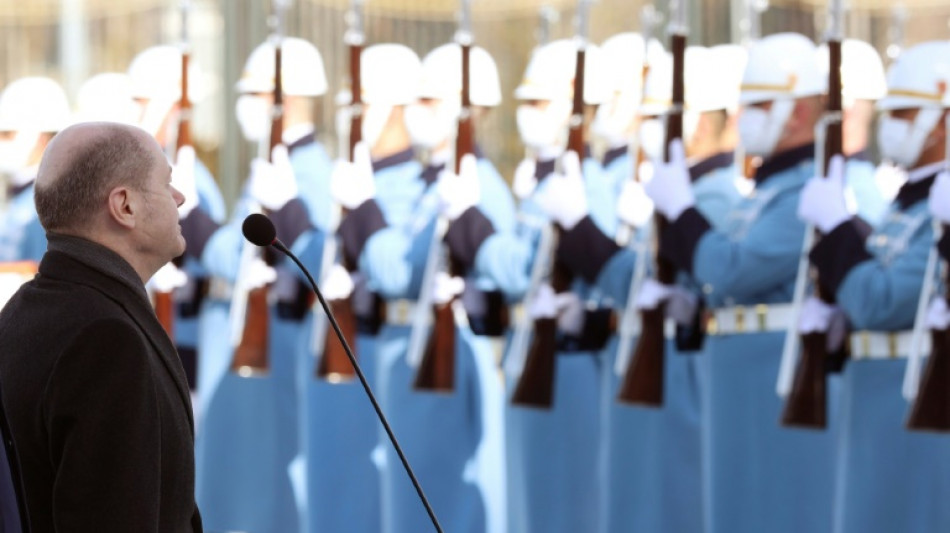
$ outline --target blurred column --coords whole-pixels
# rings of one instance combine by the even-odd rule
[[[62,82],[67,93],[71,98],[75,96],[82,82],[89,76],[89,63],[88,38],[84,11],[85,5],[85,0],[60,0],[59,53]]]

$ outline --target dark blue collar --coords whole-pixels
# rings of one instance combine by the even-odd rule
[[[814,143],[810,143],[805,145],[787,150],[764,161],[755,173],[755,181],[758,186],[772,176],[794,167],[803,162],[810,159],[814,159],[815,153]]]
[[[857,152],[848,157],[847,159],[856,161],[871,162],[870,155],[866,149]]]
[[[426,166],[421,173],[420,177],[426,184],[428,186],[432,185],[438,178],[439,174],[445,169],[446,165],[445,163],[441,163],[433,165],[431,164]]]
[[[735,157],[733,152],[721,152],[698,162],[690,167],[689,171],[691,182],[695,182],[703,176],[709,173],[722,168],[726,168],[734,164]]]
[[[905,210],[915,204],[928,198],[930,189],[935,180],[937,174],[936,173],[931,176],[914,182],[906,182],[899,190],[895,200],[896,203],[901,210]]]
[[[387,156],[372,163],[374,173],[394,166],[412,161],[414,157],[414,153],[411,147],[391,155]]]
[[[316,141],[315,133],[309,133],[287,146],[288,154],[292,154],[295,150],[304,146],[315,143]]]
[[[624,145],[619,147],[609,150],[604,154],[602,165],[606,167],[618,159],[627,154],[629,150],[628,146]]]

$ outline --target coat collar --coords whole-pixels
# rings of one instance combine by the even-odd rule
[[[83,285],[96,290],[122,307],[125,311],[142,330],[156,351],[179,392],[193,432],[194,424],[187,381],[175,348],[156,316],[144,286],[131,265],[115,252],[99,244],[77,237],[47,233],[48,249],[39,266],[39,275]]]
[[[796,148],[791,149],[776,155],[764,161],[756,172],[755,177],[756,184],[759,185],[772,176],[794,167],[803,162],[809,159],[814,159],[815,155],[815,148],[813,142]]]
[[[691,182],[695,182],[702,177],[711,172],[734,165],[734,153],[730,151],[719,153],[699,161],[689,167],[689,171]]]

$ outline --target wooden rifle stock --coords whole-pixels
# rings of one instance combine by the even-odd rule
[[[316,371],[316,378],[334,383],[349,382],[357,375],[341,342],[328,331],[324,339],[323,350]],[[362,45],[357,42],[348,44],[351,87],[350,121],[348,150],[350,162],[354,161],[356,145],[361,141],[362,115],[361,86],[361,77],[360,73]],[[354,350],[354,357],[356,356],[357,320],[352,304],[352,296],[344,298],[332,299],[327,302],[347,342]],[[342,216],[346,215],[345,210]]]
[[[945,432],[950,431],[950,328],[931,330],[931,353],[922,376],[920,387],[907,422],[907,428],[911,430]],[[950,272],[945,277],[945,282],[950,288]],[[950,226],[944,224],[943,231],[946,235],[950,230]],[[950,303],[950,291],[944,296]]]
[[[628,369],[623,378],[618,395],[619,402],[653,407],[663,406],[664,390],[664,357],[666,340],[664,331],[665,313],[665,303],[661,303],[654,308],[641,310],[642,329]],[[672,106],[671,112],[667,116],[665,143],[665,160],[670,161],[670,144],[673,140],[682,138],[682,117],[685,92],[684,76],[685,64],[686,34],[674,33],[671,37],[671,48],[673,57]],[[668,285],[675,283],[675,267],[656,252],[657,282]],[[669,221],[657,213],[655,220],[655,235],[658,240],[662,238]]]
[[[456,330],[453,306],[456,298],[444,304],[433,305],[433,323],[414,384],[414,389],[426,391],[449,392],[454,390],[456,347]],[[458,122],[455,151],[455,172],[460,175],[462,157],[474,153],[474,140],[472,118],[472,106],[470,98],[470,61],[471,43],[461,43],[461,73],[462,77],[461,110]]]
[[[244,326],[239,345],[235,350],[230,369],[243,377],[252,377],[269,374],[269,324],[270,316],[268,287],[265,285],[248,292]],[[281,38],[279,32],[275,41],[275,70],[272,119],[270,135],[270,147],[267,158],[273,162],[273,149],[282,142],[283,124],[282,59]],[[265,259],[273,257],[265,253]]]
[[[556,370],[557,330],[557,318],[539,318],[534,321],[534,334],[527,353],[523,370],[512,397],[512,403],[520,406],[549,409],[553,406],[554,382]],[[576,57],[573,100],[568,141],[568,150],[575,152],[582,162],[585,154],[584,125],[584,95],[586,52],[585,46],[579,46]],[[551,257],[548,262],[553,265],[551,275],[551,286],[556,294],[569,290],[571,279],[570,273],[555,260],[557,245],[551,247]],[[555,234],[560,236],[562,229],[558,227]]]
[[[830,355],[827,348],[827,331],[819,331],[802,334],[802,353],[781,419],[782,425],[814,429],[824,429],[827,424],[827,386],[826,379],[828,359]],[[828,43],[829,59],[829,80],[828,111],[839,115],[828,123],[825,136],[823,168],[827,177],[831,157],[842,154],[842,123],[840,115],[842,109],[841,86],[841,40],[830,39]],[[816,288],[816,294],[824,303],[834,305],[834,295],[823,288],[817,276],[813,276]],[[821,237],[816,234],[816,241]]]

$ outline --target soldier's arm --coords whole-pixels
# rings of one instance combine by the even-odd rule
[[[886,264],[875,258],[866,250],[863,238],[852,221],[840,225],[823,238],[810,254],[811,261],[818,269],[820,278],[837,297],[837,303],[844,309],[854,326],[859,329],[877,329],[894,330],[912,327],[914,320],[928,254],[933,241],[930,225],[924,224],[914,235],[905,251]]]
[[[748,301],[763,293],[779,289],[795,278],[804,235],[804,225],[796,216],[799,194],[783,194],[763,209],[744,237],[735,240],[723,232],[714,230],[708,221],[694,208],[688,209],[675,221],[668,226],[661,251],[663,256],[673,262],[678,269],[689,273],[701,284],[710,287],[713,292],[734,299],[738,302]]]

